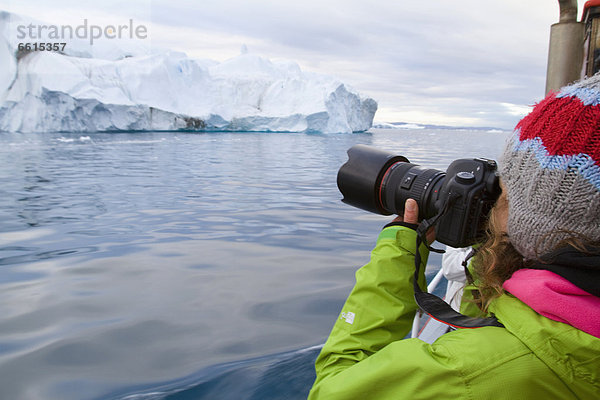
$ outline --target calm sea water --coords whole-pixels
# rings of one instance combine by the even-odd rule
[[[394,151],[426,167],[445,169],[452,160],[463,157],[498,157],[507,133],[476,131],[423,130],[373,130],[367,133],[334,135],[267,133],[189,133],[33,134],[0,134],[0,399],[305,399],[314,377],[312,364],[354,282],[354,271],[366,262],[379,230],[390,218],[370,214],[342,204],[336,185],[337,170],[346,160],[346,149],[359,142]],[[440,258],[431,258],[434,269]]]

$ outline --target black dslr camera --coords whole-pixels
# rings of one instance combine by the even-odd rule
[[[437,241],[453,247],[465,247],[476,243],[483,233],[489,212],[495,203],[501,191],[497,173],[496,161],[481,158],[456,160],[452,162],[445,173],[434,169],[427,169],[411,163],[405,157],[393,154],[364,145],[356,145],[348,150],[349,160],[340,168],[337,178],[338,187],[344,197],[343,202],[371,212],[385,215],[396,214],[403,215],[405,201],[409,198],[415,199],[419,207],[419,220],[440,216],[435,225]]]

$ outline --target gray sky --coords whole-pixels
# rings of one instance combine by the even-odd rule
[[[550,25],[558,21],[558,0],[504,0],[500,1],[468,0],[459,1],[307,0],[300,2],[264,0],[158,0],[152,1],[76,0],[0,0],[0,9],[28,15],[52,24],[78,24],[85,18],[98,24],[121,23],[131,18],[148,26],[152,46],[181,50],[195,58],[208,58],[221,61],[238,55],[244,43],[251,53],[274,59],[290,59],[298,62],[303,69],[337,76],[346,83],[378,101],[377,121],[398,121],[468,126],[492,126],[511,129],[531,106],[543,97]],[[579,0],[580,14],[585,0]]]

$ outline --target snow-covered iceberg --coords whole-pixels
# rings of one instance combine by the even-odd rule
[[[277,62],[246,53],[224,62],[191,59],[182,53],[169,51],[157,52],[124,50],[117,48],[103,49],[103,55],[93,54],[103,47],[79,41],[68,42],[64,52],[18,52],[10,38],[9,20],[22,17],[0,12],[0,131],[27,132],[52,132],[61,131],[82,132],[132,130],[187,130],[352,132],[368,130],[371,126],[378,104],[372,99],[364,97],[340,81],[328,76],[302,71],[295,62]]]

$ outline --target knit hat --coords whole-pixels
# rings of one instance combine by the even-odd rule
[[[510,242],[526,259],[536,259],[553,249],[563,240],[570,237],[580,235],[593,240],[600,240],[600,74],[551,94],[535,106],[531,113],[520,121],[508,142],[499,163],[501,179],[508,193],[509,213],[507,229]]]

